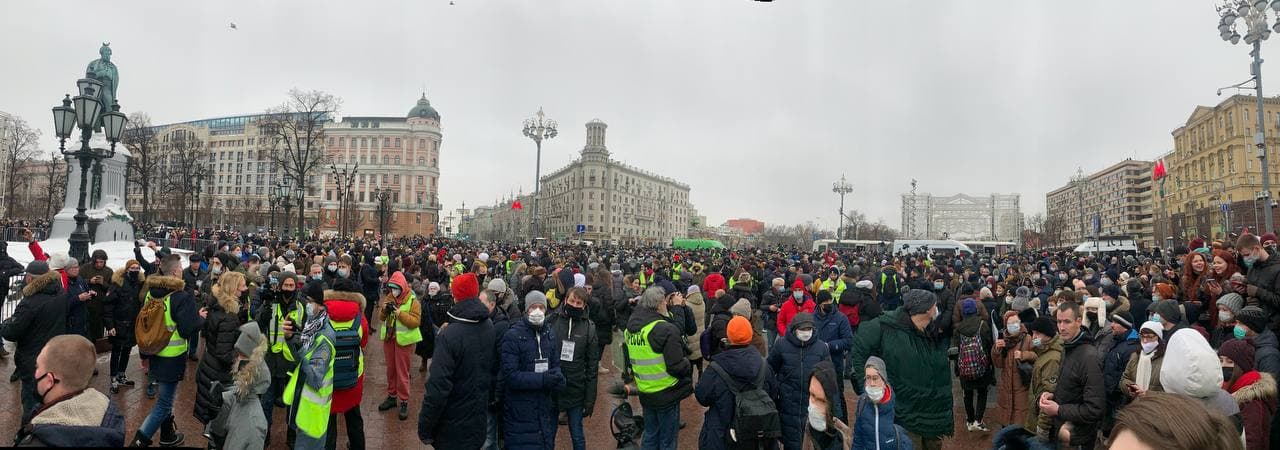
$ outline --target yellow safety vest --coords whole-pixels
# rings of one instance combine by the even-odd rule
[[[309,383],[303,382],[301,390],[300,402],[296,407],[296,415],[295,422],[298,430],[310,437],[318,439],[324,437],[327,429],[332,399],[334,368],[333,355],[335,351],[334,342],[327,336],[322,334],[316,337],[317,341],[307,353],[305,359],[309,361],[314,352],[322,345],[327,345],[331,355],[325,377],[320,384],[320,390],[312,389]],[[284,393],[284,403],[293,406],[294,399],[301,367],[296,367],[290,374],[291,376]]]
[[[649,334],[656,324],[663,320],[659,319],[651,322],[641,329],[639,333],[632,333],[628,330],[624,334],[632,370],[635,375],[638,391],[648,394],[659,392],[676,384],[678,380],[667,372],[663,354],[653,350],[649,342]]]
[[[821,290],[826,290],[832,293],[834,298],[838,300],[842,293],[846,289],[846,284],[841,280],[837,280],[833,283],[830,279],[822,281]]]
[[[387,331],[394,324],[396,342],[398,346],[405,346],[415,344],[423,340],[420,327],[409,328],[402,324],[398,319],[398,315],[390,318],[386,324],[379,331],[379,340],[387,341]],[[411,290],[406,300],[398,309],[399,312],[406,312],[410,311],[412,302],[416,300],[416,296]]]
[[[173,319],[171,314],[170,301],[171,294],[164,296],[163,301],[165,312],[164,319],[166,328],[171,334],[168,342],[165,348],[158,352],[156,356],[173,358],[174,357],[185,356],[188,351],[188,340],[182,337],[176,329],[176,323]],[[146,295],[146,301],[154,301],[149,291]]]
[[[641,285],[641,290],[645,289],[651,285],[653,280],[653,276],[646,277],[645,272],[640,272],[639,276],[639,280]]]
[[[269,332],[270,352],[281,354],[287,361],[294,362],[295,358],[286,343],[283,329],[285,318],[280,304],[272,305],[275,325]],[[302,307],[301,302],[295,301],[295,308],[288,314],[288,318],[292,320],[295,325],[301,324],[302,320],[299,317]]]
[[[678,263],[671,267],[671,277],[672,281],[678,281],[682,279],[680,273],[682,272],[683,268],[682,264]]]

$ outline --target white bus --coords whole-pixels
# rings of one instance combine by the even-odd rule
[[[821,239],[813,241],[812,248],[812,252],[824,252],[829,249],[834,250],[875,251],[881,251],[885,250],[888,244],[886,241],[872,240],[841,240],[838,242],[834,239]]]
[[[907,255],[915,253],[925,253],[932,254],[936,253],[974,255],[973,251],[966,245],[960,242],[953,240],[895,240],[891,248],[894,255]]]
[[[1108,237],[1104,236],[1093,240],[1088,240],[1083,242],[1074,249],[1074,253],[1085,253],[1087,254],[1098,253],[1125,252],[1134,253],[1138,251],[1138,247],[1136,241],[1129,237]]]

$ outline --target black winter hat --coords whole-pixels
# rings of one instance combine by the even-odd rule
[[[1257,306],[1248,306],[1240,310],[1239,314],[1236,316],[1236,320],[1244,325],[1256,333],[1262,333],[1267,327],[1269,321],[1266,312]]]
[[[1050,337],[1055,337],[1057,333],[1056,326],[1053,320],[1048,317],[1037,317],[1031,324],[1029,328],[1030,331],[1040,332],[1040,333]]]
[[[1031,323],[1035,321],[1038,315],[1036,310],[1033,308],[1029,308],[1022,311],[1018,312],[1017,316],[1027,329],[1029,329]]]

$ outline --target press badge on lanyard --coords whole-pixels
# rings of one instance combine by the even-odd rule
[[[572,362],[574,358],[575,347],[576,343],[570,340],[562,340],[562,349],[560,357],[560,361]],[[572,331],[572,320],[570,320],[567,334],[571,339]]]
[[[534,360],[534,372],[539,374],[547,372],[549,368],[549,363],[548,359],[544,358],[541,351],[540,338],[536,333],[535,338],[539,354],[538,358]]]

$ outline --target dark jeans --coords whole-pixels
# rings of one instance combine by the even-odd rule
[[[273,377],[267,393],[259,398],[262,405],[264,414],[268,425],[268,436],[273,422],[273,411],[275,401],[280,400],[289,379],[288,377]],[[295,441],[296,432],[296,428],[290,425],[286,421],[286,436],[288,447],[292,448]],[[290,414],[290,409],[286,409],[286,417]]]
[[[644,429],[641,448],[645,450],[673,450],[677,448],[680,417],[679,403],[660,409],[647,407],[643,409]]]
[[[363,421],[358,404],[355,407],[342,414],[346,424],[346,430],[349,443],[349,448],[353,450],[363,450],[365,447],[365,437],[363,427]],[[331,413],[329,418],[328,431],[326,434],[326,450],[336,450],[337,421],[338,413]]]
[[[962,390],[967,422],[982,421],[985,413],[988,393],[988,386],[984,384],[983,386],[976,390],[966,389]]]
[[[24,425],[29,422],[34,411],[41,401],[37,396],[35,385],[36,383],[33,374],[23,373],[19,373],[19,377],[21,381],[21,391],[22,409],[21,424]]]
[[[586,442],[583,430],[583,407],[577,406],[566,410],[567,421],[573,447],[574,450],[586,450]]]
[[[128,364],[133,345],[127,344],[113,344],[109,364],[111,376],[124,375],[127,371]]]

